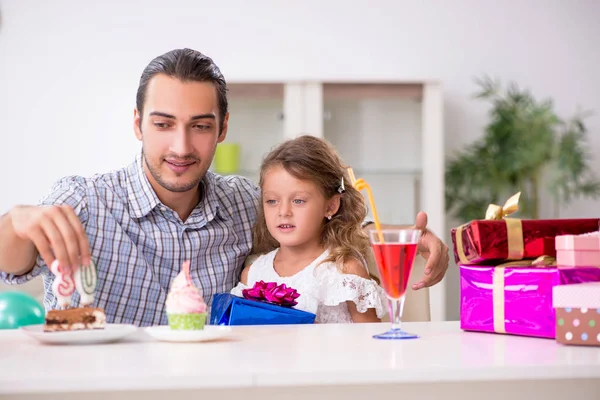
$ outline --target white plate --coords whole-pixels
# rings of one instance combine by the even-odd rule
[[[135,325],[121,324],[106,324],[104,329],[70,331],[56,332],[44,332],[42,324],[21,327],[20,329],[28,335],[42,343],[51,344],[89,344],[108,343],[117,341],[134,332],[138,329]]]
[[[198,342],[211,341],[223,338],[227,336],[231,333],[231,328],[226,326],[211,326],[209,325],[205,326],[203,330],[172,330],[169,326],[164,325],[160,326],[155,326],[144,328],[145,332],[154,338],[161,341],[176,342]]]

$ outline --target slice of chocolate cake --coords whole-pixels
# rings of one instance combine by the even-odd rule
[[[81,330],[104,329],[105,325],[106,317],[103,309],[99,308],[91,308],[73,308],[62,310],[52,310],[48,312],[45,319],[44,332],[55,332]]]

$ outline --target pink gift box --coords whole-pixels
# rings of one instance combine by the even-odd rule
[[[600,236],[595,232],[591,233],[578,235],[560,235],[555,237],[556,259],[558,267],[600,267]]]
[[[593,235],[560,235],[555,237],[555,246],[556,250],[566,250],[589,251],[600,251],[600,236]]]
[[[557,266],[562,267],[600,267],[600,251],[592,251],[570,250],[557,250],[557,254],[556,258]]]
[[[553,305],[553,288],[557,286],[593,282],[600,282],[600,268],[569,268],[517,266],[508,267],[459,265],[460,283],[460,328],[467,331],[492,332],[535,337],[556,338],[556,315]]]

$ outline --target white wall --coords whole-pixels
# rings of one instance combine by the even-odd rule
[[[486,106],[472,99],[474,77],[486,72],[505,80],[513,79],[532,89],[538,96],[552,96],[560,113],[571,114],[578,104],[600,112],[600,2],[593,0],[502,0],[373,0],[350,5],[348,0],[260,1],[105,1],[101,2],[67,1],[0,0],[0,136],[0,213],[17,203],[35,203],[58,177],[72,173],[89,174],[119,167],[130,161],[138,146],[131,127],[136,87],[142,69],[155,56],[176,47],[193,47],[213,57],[229,80],[318,79],[412,79],[435,78],[445,82],[446,140],[448,153],[478,136],[486,119]],[[561,217],[598,216],[598,201],[579,201],[561,210]],[[458,317],[456,269],[448,273],[449,316]],[[600,155],[600,117],[589,119],[593,155]],[[600,167],[600,156],[593,164]]]

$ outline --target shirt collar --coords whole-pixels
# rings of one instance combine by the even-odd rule
[[[157,196],[148,179],[144,171],[141,151],[136,157],[134,162],[129,165],[127,169],[127,173],[128,199],[132,216],[136,218],[141,218],[146,216],[156,207],[162,204]],[[209,221],[213,219],[216,215],[225,220],[229,219],[231,215],[231,210],[227,209],[220,200],[215,190],[216,186],[215,174],[208,170],[204,177],[200,183],[202,191],[202,196],[199,203],[194,209],[187,221],[191,223],[198,220]]]
[[[202,189],[202,197],[198,205],[193,212],[192,215],[198,210],[203,210],[207,222],[213,219],[218,215],[221,219],[226,220],[230,218],[231,212],[222,202],[217,191],[216,175],[212,171],[207,171],[203,179],[200,184]]]
[[[129,165],[127,171],[127,175],[128,199],[132,216],[136,218],[141,218],[145,216],[157,206],[160,202],[144,171],[142,163],[142,155],[140,151],[136,157],[134,162]]]

